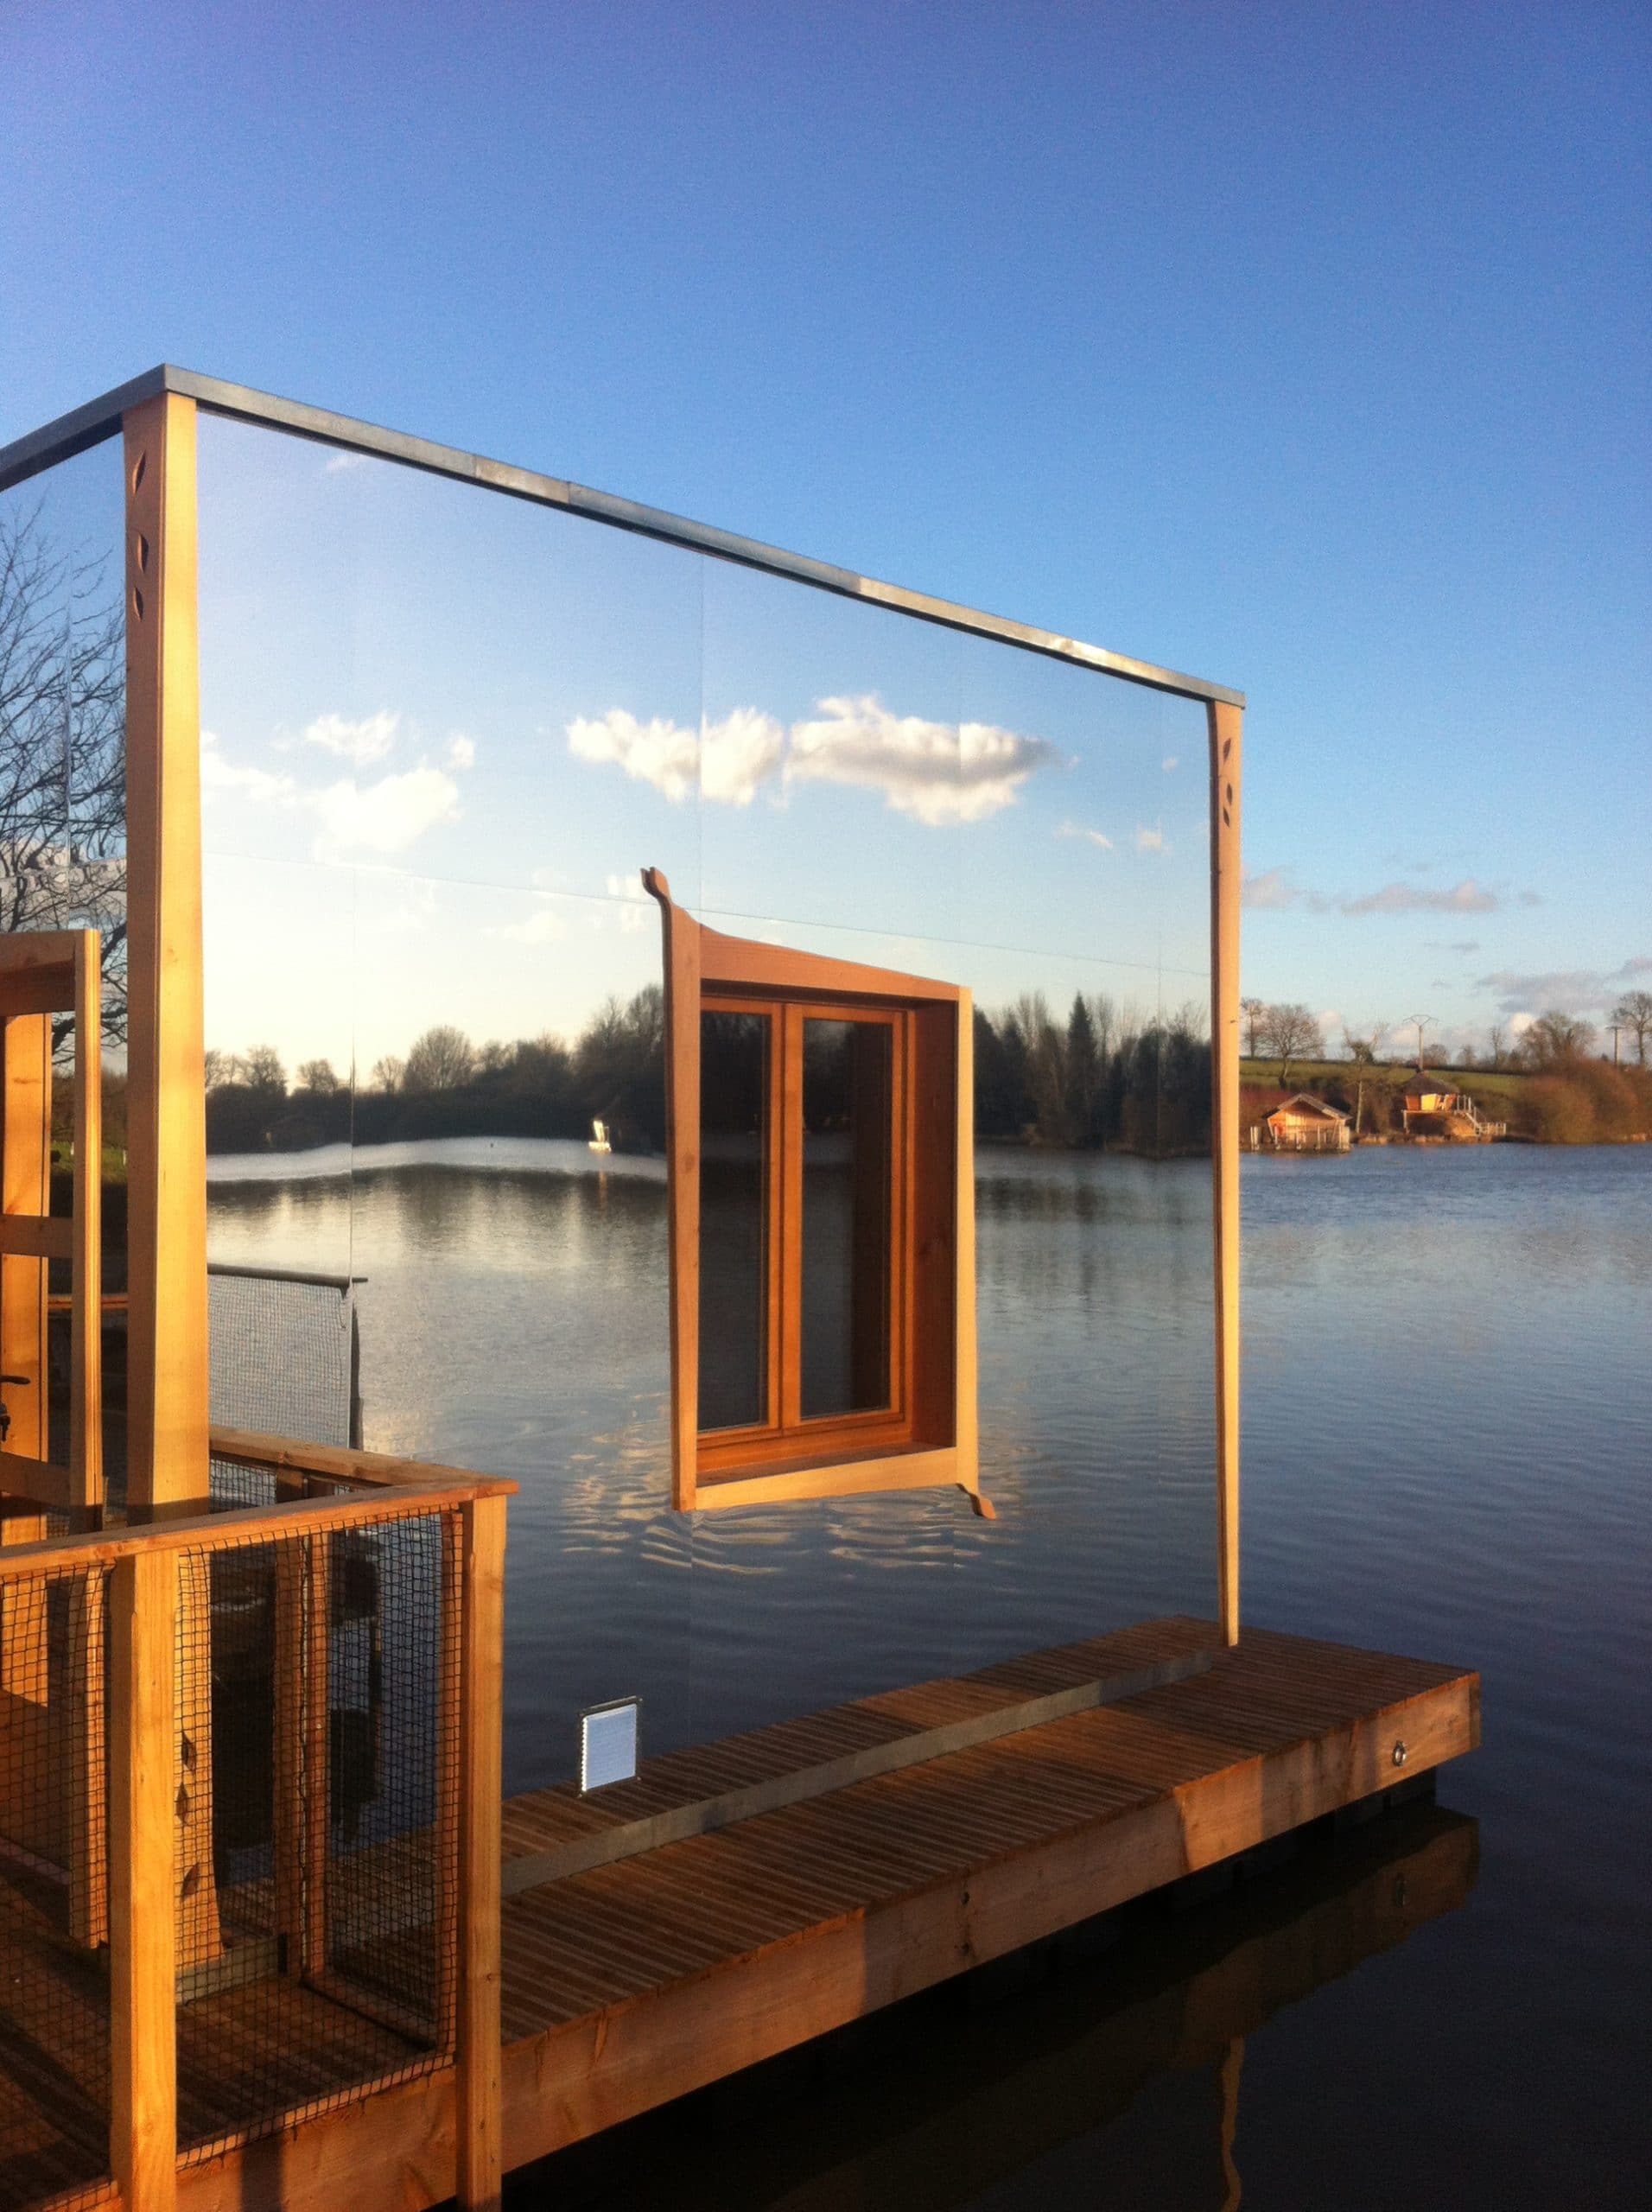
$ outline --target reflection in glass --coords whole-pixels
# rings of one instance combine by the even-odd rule
[[[702,1131],[699,1363],[699,1425],[703,1431],[762,1423],[767,1416],[768,1306],[767,1154],[769,1018],[759,1013],[706,1011],[702,1015]]]
[[[890,1402],[889,1306],[892,1197],[892,1027],[888,1022],[808,1020],[804,1023],[801,1411],[805,1419],[880,1408]]]

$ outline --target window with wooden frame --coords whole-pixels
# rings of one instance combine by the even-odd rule
[[[662,907],[665,973],[673,1503],[680,1509],[954,1484],[983,1513],[976,1440],[971,998],[961,987],[727,936],[702,926],[673,903],[664,876],[649,868],[643,881]]]

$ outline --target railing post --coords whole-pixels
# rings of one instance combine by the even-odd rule
[[[502,2166],[500,2001],[501,1726],[505,1500],[500,1496],[471,1500],[460,1510],[459,1553],[461,1567],[459,1710],[456,2076],[456,2197],[462,2212],[491,2212],[500,2202]]]
[[[160,1547],[118,1559],[109,1573],[110,1745],[111,2158],[124,2212],[171,2212],[175,2202],[176,2125],[175,1871],[175,1770],[177,1732],[175,1676],[179,1561],[175,1550]]]

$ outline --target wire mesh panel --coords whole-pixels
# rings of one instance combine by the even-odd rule
[[[210,1415],[214,1424],[338,1446],[359,1445],[360,1431],[359,1327],[353,1293],[348,1279],[216,1266],[209,1270]]]
[[[97,2183],[109,2173],[110,2005],[105,1957],[107,1897],[105,1764],[106,1593],[100,1567],[42,1571],[0,1580],[0,2207],[6,2212]],[[3,1531],[13,1543],[39,1533],[12,1519]]]
[[[455,1670],[458,1598],[444,1514],[434,1510],[323,1533],[201,1545],[181,1554],[178,1681],[181,1738],[177,1928],[179,2146],[199,2156],[226,2137],[256,2134],[427,2063],[452,2047],[448,1866],[456,1833]]]

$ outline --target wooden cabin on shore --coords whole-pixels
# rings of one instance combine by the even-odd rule
[[[45,828],[0,959],[0,2212],[383,2212],[498,2207],[503,2173],[1007,1953],[1420,1780],[1479,1740],[1477,1675],[1242,1625],[1239,1567],[1240,693],[550,478],[168,366],[0,449],[0,511],[39,695],[16,709]],[[1210,1201],[1182,1205],[1214,1295],[1203,1368],[1179,1344],[1173,1406],[1146,1376],[1151,1428],[1207,1452],[1213,1545],[1189,1555],[1186,1607],[1142,1620],[1134,1583],[1100,1597],[1141,1421],[1087,1416],[1030,1451],[1026,1360],[977,1360],[976,1296],[1035,1298],[976,1268],[973,1005],[1127,996],[1149,972],[1210,1007]],[[459,1219],[432,1173],[403,1305],[381,1305],[374,1206],[415,1148],[356,1138],[251,1164],[275,1206],[212,1202],[239,1243],[209,1272],[206,1084],[226,1050],[277,1085],[284,1057],[317,1100],[366,1085],[382,1100],[472,1065],[467,1034],[523,1039],[474,1056],[503,1096],[528,1059],[555,1075],[577,1033],[603,1130],[658,1122],[664,1150],[640,1161],[572,1135]],[[456,1294],[505,1252],[556,1248],[510,1359]],[[123,1290],[110,1288],[99,1121],[105,1060],[127,1085]],[[49,1176],[53,1067],[75,1085],[74,1176],[67,1212]],[[519,1475],[533,1498],[506,1698],[506,1523]],[[1128,1268],[1105,1292],[1126,1308],[1075,1387],[1115,1387],[1141,1289]],[[918,1622],[896,1580],[906,1556],[947,1561]],[[1144,777],[1175,836],[1126,852]],[[1299,1098],[1293,1122],[1340,1149],[1346,1117]],[[702,1676],[732,1649],[729,1700],[706,1720]],[[1079,1558],[1060,1603],[1026,1559]],[[58,1388],[48,1329],[67,1297],[71,1344]],[[549,1189],[581,1234],[542,1235]],[[281,1240],[247,1262],[254,1216]]]
[[[1307,1153],[1335,1153],[1347,1151],[1350,1146],[1350,1116],[1313,1094],[1299,1092],[1286,1099],[1259,1122],[1250,1125],[1246,1133],[1246,1147],[1253,1151]]]
[[[1452,1084],[1448,1078],[1420,1068],[1406,1079],[1403,1093],[1403,1126],[1407,1138],[1453,1142],[1490,1142],[1506,1135],[1506,1123],[1484,1120],[1470,1095]]]

